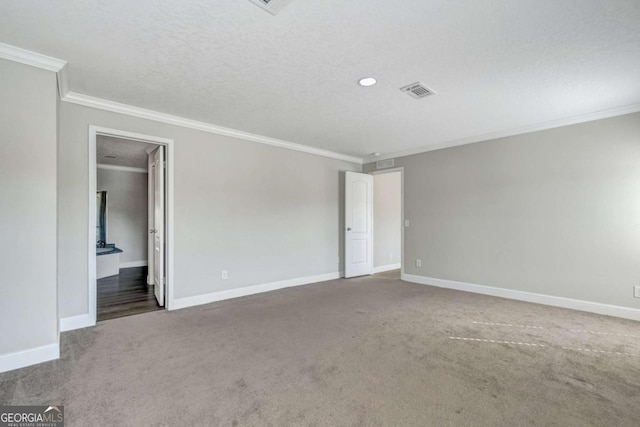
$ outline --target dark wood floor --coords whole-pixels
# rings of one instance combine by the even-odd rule
[[[120,269],[120,274],[115,276],[105,278],[97,280],[97,320],[100,321],[163,309],[157,303],[154,294],[154,286],[148,286],[146,282],[147,274],[147,267],[135,267],[133,268]]]

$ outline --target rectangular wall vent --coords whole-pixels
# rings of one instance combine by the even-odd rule
[[[259,6],[263,9],[274,15],[281,11],[284,7],[293,0],[249,0],[253,3]]]
[[[381,160],[376,162],[376,169],[382,169],[389,168],[394,166],[394,159],[389,159],[385,160]]]
[[[435,94],[435,92],[427,87],[423,84],[419,82],[414,83],[401,88],[402,91],[408,94],[414,98],[419,99]]]

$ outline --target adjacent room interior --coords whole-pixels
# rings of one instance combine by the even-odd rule
[[[624,0],[405,1],[399,2],[272,0],[201,2],[107,1],[4,2],[0,7],[0,257],[0,416],[16,406],[54,410],[70,425],[373,425],[406,426],[481,425],[640,426],[640,117],[640,2]]]
[[[402,171],[391,169],[380,173],[373,175],[374,188],[373,193],[373,209],[374,237],[373,250],[374,264],[373,273],[380,273],[395,270],[397,278],[400,278],[400,272],[402,264],[402,233],[403,229],[402,210]]]
[[[155,188],[156,164],[155,156],[158,145],[137,141],[99,135],[96,140],[97,153],[96,236],[97,321],[104,320],[161,309],[162,300],[156,297],[153,267],[155,230],[163,225],[155,226]],[[164,205],[159,207],[164,212]],[[159,170],[164,171],[164,165]]]

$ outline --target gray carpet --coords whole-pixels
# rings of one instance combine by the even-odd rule
[[[631,321],[400,282],[394,272],[366,278],[334,281],[251,296],[173,312],[156,312],[106,321],[93,328],[62,334],[62,359],[0,375],[0,404],[64,404],[68,426],[226,425],[409,426],[640,426],[640,324]]]

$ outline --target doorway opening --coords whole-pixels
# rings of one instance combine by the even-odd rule
[[[94,322],[169,308],[172,294],[172,170],[171,166],[172,150],[171,140],[104,128],[90,127],[90,164],[89,277],[89,311]]]
[[[401,278],[403,270],[404,220],[403,178],[404,174],[403,167],[369,173],[345,172],[345,278],[375,274],[384,274],[390,278]]]
[[[399,170],[382,173],[374,174],[373,178],[374,206],[374,213],[373,274],[383,273],[389,277],[400,279],[402,263],[402,187],[402,174]]]

